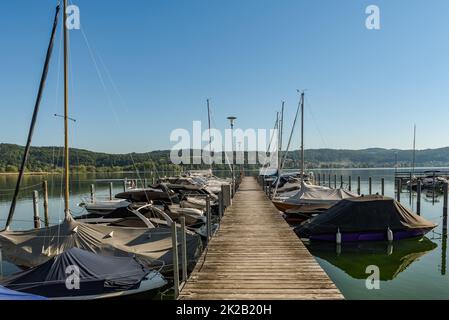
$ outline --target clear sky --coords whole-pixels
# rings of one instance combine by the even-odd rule
[[[286,101],[286,123],[290,128],[298,99],[296,89],[306,89],[306,148],[364,148],[368,147],[411,148],[414,122],[418,129],[417,147],[421,149],[448,146],[449,142],[449,0],[345,0],[157,0],[98,1],[86,0],[71,0],[80,7],[82,30],[71,31],[71,116],[78,120],[71,127],[71,144],[75,147],[116,153],[170,148],[174,144],[169,141],[170,132],[176,128],[191,128],[193,120],[207,121],[206,98],[211,98],[215,127],[222,128],[227,125],[225,117],[231,114],[238,117],[237,126],[243,128],[271,128],[282,100]],[[37,89],[52,22],[56,0],[0,1],[0,142],[24,144]],[[61,38],[59,32],[33,145],[62,145],[62,119],[54,117],[54,113],[62,114]],[[379,5],[382,30],[365,29],[365,8],[371,4]],[[88,49],[83,32],[86,36],[92,52]],[[294,148],[299,146],[295,133]]]

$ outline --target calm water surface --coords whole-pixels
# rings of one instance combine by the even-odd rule
[[[421,207],[422,216],[440,225],[424,239],[414,239],[395,242],[391,245],[379,243],[344,244],[339,251],[334,244],[313,244],[309,248],[318,261],[347,299],[449,299],[449,277],[446,273],[446,247],[447,238],[442,236],[442,195],[435,198],[429,197],[423,191]],[[44,176],[29,176],[25,178],[12,229],[17,230],[29,229],[33,227],[32,190],[39,190],[42,180],[48,180],[50,197],[50,222],[55,224],[63,219],[62,181],[59,175]],[[71,207],[75,215],[84,213],[78,204],[89,198],[91,184],[95,183],[97,198],[107,197],[109,193],[109,182],[114,181],[114,192],[121,192],[123,188],[120,179],[126,178],[137,178],[131,174],[85,174],[87,175],[73,175],[71,185]],[[315,173],[326,173],[326,185],[328,185],[327,174],[331,173],[333,186],[333,174],[338,176],[337,184],[340,184],[340,175],[344,176],[345,187],[347,186],[348,176],[352,175],[352,188],[356,191],[357,175],[362,179],[362,193],[368,193],[368,177],[372,177],[373,185],[373,193],[380,192],[380,179],[385,177],[385,194],[394,197],[394,169],[354,169],[352,170],[316,170]],[[16,176],[0,176],[0,226],[3,226],[8,212]],[[365,285],[368,275],[365,271],[368,265],[377,265],[380,270],[380,290],[368,290]],[[401,202],[409,208],[416,209],[416,194],[404,191],[401,196]],[[18,268],[4,260],[1,269],[4,276],[16,272]],[[40,211],[43,217],[42,200]],[[151,176],[145,176],[150,180]]]

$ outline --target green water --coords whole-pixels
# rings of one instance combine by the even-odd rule
[[[440,225],[424,239],[413,239],[394,242],[391,247],[386,243],[367,243],[344,245],[338,251],[334,244],[314,244],[309,248],[318,261],[347,299],[449,299],[449,277],[446,270],[446,240],[441,236],[442,212],[442,195],[434,199],[426,196],[423,191],[422,200],[422,216]],[[50,220],[54,225],[63,219],[62,181],[60,176],[52,175],[50,176],[26,176],[24,182],[12,229],[17,230],[29,229],[33,227],[32,190],[40,190],[41,180],[49,180]],[[126,178],[133,179],[138,177],[132,174],[87,174],[83,175],[73,175],[71,183],[71,207],[74,215],[84,213],[77,205],[90,197],[90,185],[95,183],[97,198],[107,197],[109,193],[109,182],[114,181],[114,193],[124,190],[120,179]],[[352,188],[356,190],[357,176],[361,177],[362,182],[361,189],[362,193],[368,193],[368,177],[372,177],[373,185],[373,193],[380,192],[380,180],[385,177],[385,194],[394,197],[394,169],[355,169],[353,170],[315,171],[316,172],[326,173],[326,185],[328,185],[327,174],[331,172],[333,185],[333,174],[337,175],[337,185],[340,185],[340,175],[344,175],[344,182],[347,187],[348,175],[352,175]],[[0,226],[4,225],[8,211],[16,176],[0,176]],[[368,265],[377,265],[380,271],[380,289],[368,290],[365,284],[368,275],[365,271]],[[406,206],[416,209],[416,194],[404,191],[401,196],[401,202]],[[2,271],[4,276],[19,271],[17,267],[3,260]],[[151,182],[151,175],[141,175],[140,178],[146,178]],[[43,217],[43,208],[41,200],[40,212]]]

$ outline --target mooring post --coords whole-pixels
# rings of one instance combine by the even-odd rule
[[[343,186],[344,182],[343,184],[344,179],[343,181],[343,175],[341,175],[340,178],[340,188],[343,189]]]
[[[113,198],[113,182],[110,182],[109,185],[109,199],[112,200]]]
[[[224,200],[223,202],[224,188],[226,186],[222,185],[221,186],[221,190],[218,195],[219,199],[219,216],[220,222],[223,217],[224,213]]]
[[[357,191],[358,195],[361,195],[361,178],[362,177],[358,176],[357,181]]]
[[[383,178],[381,178],[381,195],[384,196],[385,194],[385,179]]]
[[[34,222],[34,227],[35,229],[39,229],[40,227],[39,208],[39,198],[38,191],[34,190],[36,191],[33,191],[33,210],[34,214],[33,218]]]
[[[329,172],[328,179],[329,188],[331,188],[331,175]]]
[[[334,189],[338,188],[337,187],[337,176],[335,173],[334,178]]]
[[[48,189],[48,185],[47,181],[43,181],[42,185],[43,193],[43,198],[44,216],[44,221],[45,227],[48,227],[49,225],[49,206]]]
[[[318,185],[321,185],[321,175],[322,174],[318,173]]]
[[[94,203],[95,201],[95,186],[96,185],[92,184],[91,183],[90,190],[91,203]]]
[[[348,180],[348,190],[351,191],[352,191],[352,177],[353,176],[349,175]]]
[[[174,284],[174,296],[175,300],[177,300],[179,295],[179,272],[178,251],[177,230],[176,222],[172,222],[171,224],[172,242],[172,250],[173,262]]]
[[[211,236],[211,212],[210,197],[208,196],[206,196],[206,210],[207,228],[207,239],[206,243],[208,244],[210,240]]]
[[[417,182],[417,214],[420,215],[421,211],[421,191],[422,187],[421,185],[422,183],[420,179],[418,179]]]
[[[372,193],[372,177],[369,177],[369,195],[373,194]]]
[[[186,232],[186,227],[185,218],[183,215],[181,218],[180,216],[181,228],[181,254],[182,264],[181,262],[182,268],[182,282],[186,283],[188,273],[187,269],[188,265],[187,257],[187,253]]]
[[[3,261],[2,252],[2,248],[0,245],[0,279],[4,278],[3,277]]]
[[[401,198],[402,182],[401,178],[400,178],[398,179],[397,180],[397,201],[400,202]]]
[[[446,181],[443,186],[443,226],[442,226],[444,231],[447,231],[447,224],[448,206],[448,184]]]
[[[123,192],[126,192],[127,186],[127,179],[125,179],[127,178],[123,179]]]

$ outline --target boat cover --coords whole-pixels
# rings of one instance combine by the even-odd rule
[[[46,300],[46,298],[39,296],[29,294],[21,292],[11,290],[0,286],[0,301],[11,300]]]
[[[0,233],[0,244],[3,250],[4,257],[9,261],[19,266],[32,267],[42,264],[54,256],[72,248],[79,248],[93,253],[97,253],[108,256],[135,256],[153,266],[162,266],[166,272],[172,270],[172,242],[171,231],[169,227],[143,228],[125,228],[96,224],[87,224],[68,217],[61,224],[44,228],[25,231],[4,231]],[[194,260],[197,256],[201,247],[201,240],[199,235],[187,232],[187,247],[189,260]],[[180,227],[178,228],[178,239],[181,235]]]
[[[138,289],[142,280],[152,271],[135,257],[111,257],[103,256],[77,248],[72,248],[52,258],[45,263],[2,280],[2,285],[10,289],[43,296],[50,298],[61,297],[99,295],[114,292]],[[75,286],[76,282],[76,276],[79,276],[79,285]]]
[[[302,237],[308,237],[312,235],[336,233],[339,227],[341,233],[348,232],[385,231],[388,227],[393,231],[409,229],[430,229],[435,227],[435,224],[413,213],[392,198],[374,195],[348,199],[343,200],[330,208],[322,214],[312,218],[299,226],[294,230]]]
[[[314,185],[309,184],[302,182],[300,187],[298,191],[288,198],[282,201],[290,203],[297,204],[309,203],[336,202],[348,198],[359,197],[358,195],[347,190],[341,189],[332,189],[327,187]]]

